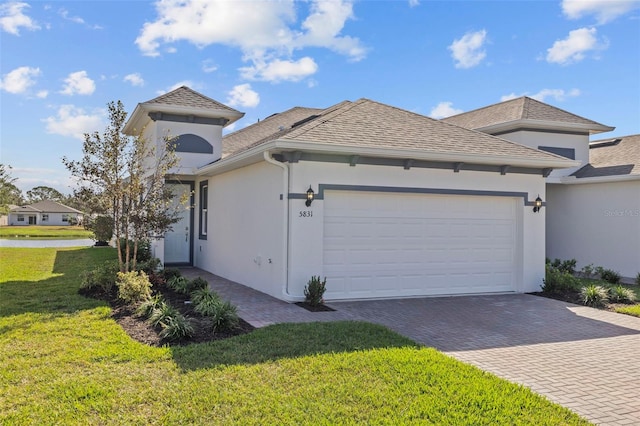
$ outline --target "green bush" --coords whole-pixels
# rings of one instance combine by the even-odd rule
[[[191,337],[194,333],[194,329],[189,320],[189,319],[178,313],[176,315],[165,318],[167,319],[161,325],[162,329],[159,335],[161,339],[168,341],[178,341],[184,338]]]
[[[579,289],[580,282],[577,278],[568,272],[564,272],[548,264],[546,266],[545,277],[543,281],[542,291],[551,294],[559,294],[576,291]]]
[[[320,280],[320,276],[312,276],[307,285],[304,289],[304,293],[306,302],[313,306],[316,306],[323,303],[323,296],[326,290],[326,278],[322,281]]]
[[[636,277],[636,280],[635,281],[636,285],[640,285],[640,273],[639,271]]]
[[[590,284],[590,285],[583,287],[580,292],[580,296],[582,300],[583,304],[593,307],[600,307],[604,305],[608,300],[608,292],[606,288],[594,284]]]
[[[161,326],[167,323],[168,318],[175,317],[180,312],[164,300],[158,303],[156,308],[152,311],[149,317],[149,322],[154,326]]]
[[[201,277],[198,277],[190,281],[187,287],[189,294],[197,290],[203,289],[207,289],[209,285],[208,281]]]
[[[97,241],[107,243],[110,241],[113,236],[113,232],[114,222],[112,217],[106,216],[98,216],[90,225],[93,232]]]
[[[173,277],[167,280],[167,286],[176,292],[188,295],[189,280],[182,276],[176,276],[178,277]]]
[[[593,264],[588,264],[590,265],[586,265],[581,269],[581,273],[583,277],[589,278],[593,276],[595,267],[594,266]]]
[[[602,280],[606,281],[609,283],[613,284],[617,284],[619,283],[621,279],[621,275],[617,272],[613,270],[609,269],[605,269],[600,276]]]
[[[180,277],[181,273],[179,269],[177,268],[167,268],[163,269],[162,274],[167,281],[175,277]]]
[[[148,261],[152,259],[150,241],[145,240],[138,241],[138,246],[136,254],[136,263],[143,263]],[[123,261],[126,259],[126,238],[120,238],[120,250]],[[134,241],[129,240],[130,260],[133,258]]]
[[[213,324],[213,332],[222,332],[231,330],[237,326],[239,322],[239,318],[237,314],[237,307],[228,301],[219,301],[213,314],[214,315],[209,315]]]
[[[222,301],[220,297],[216,293],[210,292],[206,292],[206,293],[201,290],[194,292],[192,297],[192,301],[195,305],[193,310],[203,316],[214,316],[218,309],[219,305]]]
[[[148,299],[143,301],[136,310],[136,314],[140,316],[144,317],[148,319],[156,309],[160,308],[162,302],[163,304],[164,302],[162,295],[157,295],[153,296]]]
[[[152,258],[146,261],[137,263],[136,268],[136,269],[140,271],[144,271],[147,275],[154,273],[154,274],[158,271],[161,264],[160,259],[156,258]]]
[[[118,288],[118,298],[128,303],[137,303],[149,299],[151,296],[151,284],[146,274],[141,271],[132,271],[126,273],[118,272],[117,275],[116,284]]]
[[[212,291],[207,288],[199,289],[193,291],[190,296],[192,303],[197,306],[199,304],[204,300],[214,299],[219,300],[220,298],[218,294]]]
[[[97,290],[106,294],[111,294],[116,284],[116,275],[119,270],[119,267],[117,261],[108,261],[93,270],[83,272],[82,276],[81,289]]]
[[[609,301],[617,303],[630,303],[634,302],[636,298],[634,292],[630,289],[621,285],[616,285],[616,286],[609,288]]]

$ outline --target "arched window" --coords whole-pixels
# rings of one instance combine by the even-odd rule
[[[184,134],[177,137],[175,141],[176,147],[176,152],[187,152],[194,153],[213,154],[213,146],[203,138],[199,136],[192,134]]]

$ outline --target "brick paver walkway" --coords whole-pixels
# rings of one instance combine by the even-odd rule
[[[381,324],[420,343],[434,347],[456,358],[514,382],[520,383],[598,424],[607,425],[640,425],[640,318],[608,312],[529,295],[507,295],[404,299],[330,303],[336,312],[311,313],[295,305],[286,303],[246,287],[195,269],[186,269],[182,272],[188,276],[204,276],[217,292],[237,305],[242,318],[258,327],[275,323],[346,320],[363,320]]]

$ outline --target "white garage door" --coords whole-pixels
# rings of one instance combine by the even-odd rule
[[[516,199],[505,197],[409,194],[366,192],[326,191],[324,202],[324,274],[327,278],[326,299],[341,299],[484,293],[514,291],[516,260]]]

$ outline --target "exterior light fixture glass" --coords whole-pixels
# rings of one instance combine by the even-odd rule
[[[539,195],[538,196],[535,200],[534,203],[533,211],[535,212],[539,212],[543,204],[543,202]]]
[[[313,190],[310,186],[306,193],[306,200],[305,205],[308,207],[310,207],[314,199],[314,195],[315,195]]]

